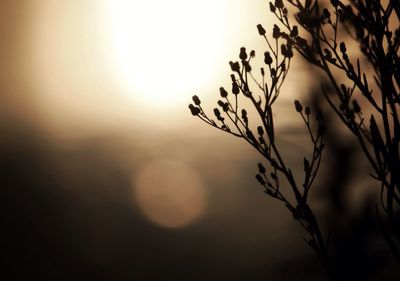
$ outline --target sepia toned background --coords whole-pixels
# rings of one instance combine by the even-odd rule
[[[242,45],[262,55],[264,43],[257,34],[256,25],[273,26],[264,0],[177,1],[49,0],[22,1],[2,0],[0,6],[0,145],[2,226],[6,272],[13,274],[12,280],[174,280],[289,280],[296,275],[301,280],[319,280],[320,271],[317,259],[304,243],[301,230],[284,207],[266,196],[254,178],[257,162],[263,160],[244,142],[206,126],[191,116],[187,106],[194,94],[200,95],[206,108],[212,109],[218,97],[218,87],[229,84],[229,60],[235,60]],[[309,81],[308,70],[298,62],[293,68],[275,110],[279,141],[288,162],[295,170],[302,162],[307,140],[299,119],[294,113],[293,100],[309,92],[316,81]],[[344,154],[351,155],[351,148],[339,147]]]

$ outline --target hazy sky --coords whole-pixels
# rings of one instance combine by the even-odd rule
[[[16,3],[10,1],[7,5],[15,16],[6,16],[4,29],[14,28],[12,41],[5,37],[6,44],[13,44],[14,59],[8,58],[6,63],[13,64],[18,73],[5,73],[9,76],[18,75],[19,84],[24,83],[23,88],[34,99],[40,123],[49,133],[59,136],[75,136],[89,134],[110,129],[114,130],[129,127],[144,127],[150,124],[163,128],[181,128],[193,123],[187,113],[187,104],[194,93],[200,95],[213,106],[220,86],[226,84],[229,78],[228,60],[236,60],[240,46],[245,46],[249,49],[260,49],[260,58],[265,44],[259,37],[255,27],[257,23],[269,24],[266,2],[261,0],[243,1],[236,0],[204,1],[126,1],[122,0],[80,1],[65,1],[37,0],[34,4],[27,1]]]
[[[56,199],[19,201],[17,194],[15,206],[10,203],[11,210],[26,207],[26,212],[40,220],[29,208],[44,208],[44,214],[59,213],[63,220],[50,221],[49,228],[60,223],[61,243],[57,235],[52,239],[68,248],[69,243],[73,243],[72,257],[77,252],[85,262],[117,272],[130,272],[130,266],[123,263],[132,260],[145,268],[155,263],[158,268],[171,267],[172,272],[179,272],[181,265],[196,270],[199,260],[210,259],[209,267],[225,278],[231,269],[243,277],[249,272],[256,274],[269,262],[268,269],[278,264],[293,248],[305,248],[300,235],[298,240],[288,240],[290,215],[280,206],[283,217],[276,215],[277,203],[264,196],[254,177],[257,163],[260,159],[250,147],[203,124],[191,116],[187,106],[194,94],[198,94],[209,108],[214,107],[220,86],[229,84],[229,61],[237,59],[240,47],[255,49],[261,63],[264,41],[258,36],[256,24],[272,25],[266,0],[207,0],[199,1],[177,0],[130,1],[126,0],[51,0],[17,1],[1,1],[0,18],[0,77],[2,128],[12,140],[4,150],[11,159],[10,170],[20,173],[22,182],[10,180],[10,195],[20,186],[35,194],[44,190],[62,201],[59,206]],[[293,100],[301,95],[309,86],[301,67],[295,64],[276,111],[276,125],[282,129],[281,141],[284,145],[291,144],[286,151],[289,163],[297,165],[296,153],[302,148],[294,138],[299,118],[293,116]],[[168,232],[170,228],[183,231]],[[149,273],[144,269],[138,275]],[[18,131],[15,136],[8,133]]]

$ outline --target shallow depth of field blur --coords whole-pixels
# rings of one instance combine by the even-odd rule
[[[260,157],[243,141],[208,127],[191,116],[187,106],[194,94],[199,95],[207,108],[212,109],[218,97],[218,87],[229,84],[229,60],[236,60],[240,46],[255,49],[261,60],[264,43],[257,34],[256,25],[260,23],[270,28],[273,22],[264,0],[172,1],[75,0],[65,1],[42,0],[30,1],[4,0],[0,6],[0,152],[3,228],[9,270],[17,280],[29,280],[28,276],[37,276],[42,280],[267,280],[292,280],[291,275],[318,281],[320,270],[317,259],[303,241],[301,230],[284,207],[266,196],[254,177]],[[280,144],[289,164],[301,170],[301,153],[307,151],[305,131],[293,108],[293,100],[304,96],[318,81],[309,81],[309,75],[300,62],[295,63],[275,110],[276,121]],[[351,148],[343,147],[342,153],[349,156]]]

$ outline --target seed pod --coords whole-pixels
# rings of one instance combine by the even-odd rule
[[[346,51],[346,46],[344,42],[341,42],[340,45],[340,51],[343,53],[347,52]]]
[[[276,8],[273,4],[272,2],[269,3],[270,10],[273,14],[274,12],[275,14]]]
[[[332,5],[333,6],[336,8],[338,5],[338,0],[332,0],[330,1]]]
[[[228,96],[228,92],[222,87],[220,87],[219,91],[220,89],[220,94],[222,98],[226,98]]]
[[[239,58],[242,60],[246,60],[247,58],[246,48],[245,47],[241,47],[240,50]]]
[[[262,136],[264,133],[263,127],[262,126],[258,126],[257,128],[258,134]]]
[[[237,95],[241,92],[240,91],[238,84],[235,82],[233,82],[232,85],[232,93],[236,95]]]
[[[324,8],[323,11],[323,15],[326,19],[330,19],[331,15],[328,9]]]
[[[237,72],[241,71],[240,70],[240,66],[238,62],[234,62],[230,61],[229,63],[232,71]]]
[[[189,106],[188,106],[190,110],[192,115],[194,116],[198,116],[199,112],[200,114],[200,110],[199,108],[194,106],[193,104],[189,104]]]
[[[258,167],[260,175],[261,174],[265,174],[266,170],[264,166],[263,167],[262,163],[258,163]]]
[[[283,8],[284,6],[283,1],[281,0],[275,0],[275,7],[279,9]]]
[[[266,31],[261,24],[259,24],[257,25],[258,33],[262,36],[264,36],[266,33]]]
[[[283,44],[281,46],[281,52],[283,56],[289,58],[293,57],[293,51],[291,50],[291,46]]]
[[[264,55],[264,60],[265,64],[270,65],[271,65],[273,61],[271,56],[269,52],[265,52]]]
[[[281,35],[280,28],[275,24],[274,23],[273,32],[273,37],[274,39],[278,39]]]
[[[264,179],[263,178],[260,174],[257,174],[256,177],[257,180],[261,185],[265,185],[266,184]]]
[[[347,89],[345,85],[343,84],[342,83],[340,87],[342,91],[344,94],[347,94]]]
[[[288,58],[292,58],[293,56],[292,46],[288,44],[286,46],[286,57]]]
[[[300,113],[301,111],[302,113],[303,108],[301,104],[298,100],[294,100],[296,101],[294,102],[296,111]]]
[[[298,27],[297,26],[293,26],[292,31],[291,29],[290,35],[291,37],[295,37],[298,36]]]
[[[196,95],[195,94],[192,98],[192,99],[195,104],[196,105],[200,105],[201,103],[201,102],[198,96]]]
[[[246,135],[251,141],[256,142],[256,140],[251,130],[247,129],[246,131]]]
[[[243,65],[246,72],[251,72],[252,69],[248,61],[243,61]]]

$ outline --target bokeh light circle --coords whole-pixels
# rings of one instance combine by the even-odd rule
[[[206,205],[206,196],[204,186],[201,178],[195,170],[183,162],[177,161],[156,161],[145,164],[141,167],[133,182],[136,203],[145,216],[152,222],[161,226],[171,228],[176,228],[188,226],[197,220],[204,213]]]

